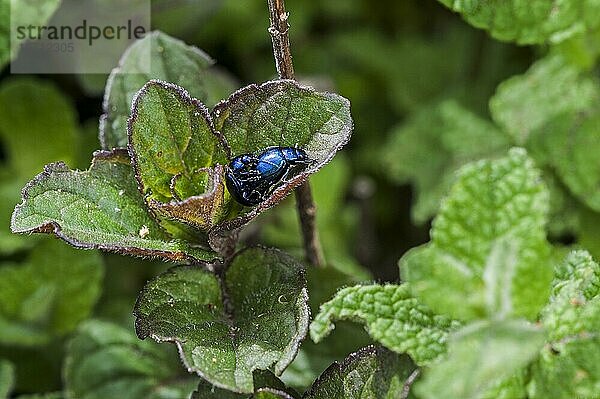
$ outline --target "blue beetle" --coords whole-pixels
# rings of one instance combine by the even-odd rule
[[[236,201],[246,206],[255,206],[264,200],[284,181],[294,173],[304,168],[312,162],[304,150],[293,147],[270,147],[258,154],[243,154],[233,158],[227,168],[225,176],[227,188]]]

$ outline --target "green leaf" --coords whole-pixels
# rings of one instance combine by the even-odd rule
[[[477,162],[464,167],[450,193],[441,206],[440,212],[434,221],[429,244],[409,251],[400,261],[401,273],[418,299],[430,307],[434,312],[465,320],[489,317],[525,316],[534,320],[548,297],[552,273],[549,263],[550,248],[545,236],[545,226],[548,209],[548,192],[531,160],[523,149],[512,149],[505,158]]]
[[[18,202],[21,196],[20,191],[23,184],[21,180],[3,176],[0,179],[0,226],[4,226],[0,230],[0,254],[5,255],[10,255],[21,250],[31,248],[37,241],[32,237],[27,237],[14,234],[6,227],[10,225],[11,216],[14,209],[14,204]]]
[[[426,364],[445,352],[445,343],[449,331],[458,326],[448,318],[433,314],[428,308],[418,303],[416,299],[411,296],[409,288],[405,285],[371,285],[348,287],[339,291],[332,300],[322,305],[319,313],[311,324],[310,329],[311,338],[317,343],[330,333],[334,328],[333,322],[337,320],[351,320],[365,324],[368,332],[374,339],[395,352],[402,353],[408,353],[417,364],[421,365]]]
[[[531,134],[530,145],[533,155],[548,164],[556,173],[560,179],[579,200],[595,211],[600,211],[600,163],[598,163],[596,154],[600,151],[600,136],[597,129],[600,124],[600,113],[598,109],[600,102],[587,111],[578,110],[564,113],[553,119]]]
[[[22,39],[18,39],[17,30],[11,31],[11,21],[13,26],[41,26],[45,24],[56,10],[60,4],[60,0],[34,0],[22,1],[0,0],[0,69],[13,58],[17,55],[18,49]]]
[[[269,371],[256,370],[254,373],[254,393],[251,395],[237,393],[218,388],[205,381],[201,381],[196,391],[194,391],[190,399],[251,399],[293,399],[298,398],[297,393],[291,391],[285,387],[285,384]]]
[[[446,100],[431,107],[424,108],[406,122],[394,129],[387,144],[383,150],[383,157],[382,161],[387,177],[401,184],[411,182],[416,192],[416,199],[413,204],[412,213],[413,220],[420,224],[427,222],[438,210],[440,202],[449,189],[455,178],[457,169],[469,162],[504,153],[509,147],[508,138],[491,123],[481,118],[464,107],[455,100]]]
[[[462,15],[465,20],[475,27],[485,29],[496,39],[506,41],[514,41],[519,44],[538,44],[546,42],[559,42],[568,38],[576,33],[597,27],[600,23],[600,4],[594,0],[568,0],[557,2],[546,0],[438,0],[443,4]]]
[[[425,373],[423,378],[414,386],[415,392],[420,398],[427,399],[441,398],[450,399],[470,399],[481,398],[489,388],[493,387],[495,383],[516,373],[536,356],[544,342],[544,335],[543,331],[522,320],[507,320],[503,321],[481,322],[469,325],[452,336],[449,342],[447,358],[431,366]]]
[[[249,85],[237,91],[226,100],[216,105],[212,112],[215,128],[222,133],[227,143],[232,157],[247,153],[254,153],[273,146],[297,146],[304,149],[313,162],[307,169],[292,178],[279,187],[266,199],[247,213],[235,219],[221,224],[217,230],[229,230],[242,226],[259,214],[279,202],[296,187],[303,183],[310,174],[314,173],[330,161],[338,150],[349,141],[353,127],[349,100],[336,94],[319,92],[290,80],[276,80],[257,85]]]
[[[48,165],[44,171],[30,182],[23,190],[23,202],[16,206],[12,219],[11,226],[12,231],[18,233],[51,233],[78,248],[96,248],[109,251],[137,256],[153,256],[176,262],[183,262],[211,260],[217,257],[215,253],[191,245],[182,241],[171,239],[148,213],[142,197],[138,191],[128,155],[123,149],[111,152],[103,151],[96,152],[91,167],[88,171],[71,171],[62,163]]]
[[[65,399],[102,399],[113,398],[142,399],[168,399],[188,397],[197,383],[197,379],[178,374],[174,361],[176,356],[171,356],[160,347],[150,342],[139,341],[132,333],[114,324],[90,319],[80,327],[77,334],[69,343],[63,371],[65,383]]]
[[[523,399],[527,398],[527,389],[526,385],[529,378],[526,374],[526,369],[523,368],[510,377],[502,379],[496,382],[482,394],[481,399]]]
[[[305,394],[302,399],[352,399],[369,398],[376,399],[399,398],[406,380],[414,368],[407,359],[383,348],[370,346],[349,355],[341,364],[336,362],[327,369],[323,373]]]
[[[0,399],[8,399],[12,391],[14,383],[15,376],[14,370],[14,366],[8,361],[0,358]]]
[[[6,345],[28,346],[44,344],[54,337],[61,336],[73,330],[79,322],[88,317],[100,294],[103,270],[100,256],[96,252],[90,251],[82,253],[47,238],[33,249],[24,264],[5,264],[0,267],[0,342]]]
[[[126,127],[132,101],[137,93],[148,80],[157,79],[171,82],[187,89],[191,95],[211,107],[235,89],[235,84],[212,66],[214,62],[209,56],[199,49],[184,43],[159,31],[155,31],[132,44],[122,57],[118,67],[114,69],[108,79],[103,107],[104,113],[101,119],[100,140],[103,148],[108,149],[115,147],[125,147],[128,141]],[[146,68],[140,67],[150,61],[150,73],[146,72]]]
[[[128,128],[129,140],[129,149],[142,192],[151,208],[164,217],[186,223],[206,231],[227,216],[231,200],[225,188],[223,168],[212,166],[216,164],[224,165],[229,162],[220,138],[214,128],[208,110],[197,100],[193,99],[180,87],[158,81],[149,81],[140,91],[134,102]]]
[[[31,394],[25,395],[21,395],[16,398],[18,399],[64,399],[63,393],[61,392],[52,392],[50,393]]]
[[[138,336],[143,339],[149,336],[160,342],[167,341],[176,343],[185,366],[216,386],[237,392],[253,393],[252,371],[274,368],[275,374],[280,374],[293,359],[308,327],[308,307],[305,281],[302,267],[292,258],[279,251],[254,248],[238,253],[226,270],[222,282],[213,274],[200,267],[175,267],[147,284],[139,297],[134,311]]]
[[[0,85],[0,136],[8,152],[7,156],[10,167],[22,178],[29,178],[43,169],[44,164],[59,161],[70,163],[74,161],[74,148],[76,148],[77,130],[77,117],[74,107],[64,95],[51,82],[30,78],[14,78]]]
[[[523,145],[528,142],[531,132],[543,126],[557,115],[567,112],[573,112],[584,110],[597,103],[600,98],[600,91],[596,80],[592,78],[573,65],[568,64],[561,56],[549,56],[538,61],[524,74],[512,77],[500,84],[495,95],[490,99],[490,109],[493,119],[509,133],[518,145]]]
[[[550,341],[557,341],[581,334],[596,334],[600,329],[600,279],[600,267],[586,251],[573,251],[567,257],[556,269],[550,301],[542,311],[541,320],[549,335]]]

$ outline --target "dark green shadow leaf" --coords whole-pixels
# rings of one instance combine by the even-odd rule
[[[159,31],[154,31],[135,43],[123,54],[118,67],[114,69],[108,79],[103,107],[105,114],[101,117],[100,132],[100,140],[103,148],[123,147],[127,146],[127,120],[129,116],[132,100],[145,83],[152,79],[158,79],[168,81],[186,88],[193,96],[209,106],[212,106],[232,92],[236,87],[229,77],[211,67],[215,62],[206,54],[197,48],[186,44]],[[142,73],[139,62],[146,62],[150,59],[150,73]]]
[[[136,319],[136,332],[140,338],[151,337],[159,342],[168,341],[176,343],[183,361],[190,372],[195,372],[217,387],[243,393],[252,393],[254,389],[252,374],[254,370],[273,369],[279,375],[293,359],[307,330],[309,313],[303,268],[294,259],[276,250],[253,248],[238,253],[227,268],[222,281],[215,275],[199,267],[190,266],[173,268],[147,284],[138,298],[134,312]]]
[[[123,149],[110,152],[104,151],[96,152],[91,167],[88,171],[71,171],[64,163],[50,164],[23,189],[23,202],[16,206],[11,223],[12,231],[18,233],[51,233],[78,248],[95,248],[118,253],[137,256],[154,257],[177,262],[193,262],[211,260],[217,257],[214,252],[194,247],[185,242],[172,239],[148,213],[143,200],[138,190],[127,153]]]
[[[396,354],[384,348],[370,346],[351,354],[341,363],[334,363],[318,378],[310,389],[304,394],[303,399],[356,399],[367,398],[376,399],[399,398],[405,382],[415,368],[408,358]]]
[[[53,338],[60,337],[74,329],[79,322],[88,317],[100,294],[103,271],[100,255],[94,251],[79,252],[55,240],[48,238],[43,240],[31,251],[28,259],[22,264],[3,264],[0,268],[0,342],[6,345],[29,346],[45,344]]]
[[[13,388],[15,376],[14,373],[14,367],[11,362],[4,359],[0,359],[0,399],[8,399],[11,392]]]
[[[63,370],[65,385],[65,398],[70,399],[101,399],[116,398],[139,399],[168,399],[188,397],[197,384],[197,378],[179,374],[175,362],[175,358],[154,343],[139,341],[132,333],[114,324],[90,319],[80,327],[77,334],[69,343]]]
[[[299,398],[298,394],[286,387],[284,383],[280,380],[270,371],[257,370],[253,372],[254,380],[254,393],[250,395],[248,394],[237,393],[218,388],[205,381],[201,381],[197,389],[192,395],[190,399],[294,399]]]

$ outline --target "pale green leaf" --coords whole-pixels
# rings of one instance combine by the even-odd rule
[[[45,170],[28,184],[23,191],[23,202],[15,208],[11,224],[12,231],[19,233],[37,232],[54,234],[75,247],[84,248],[94,248],[137,256],[154,256],[177,262],[184,262],[215,259],[216,253],[196,247],[182,241],[172,239],[149,214],[142,197],[138,190],[128,156],[122,149],[112,152],[102,151],[96,153],[90,171],[71,171],[62,163],[48,165]]]
[[[541,308],[548,298],[552,273],[549,263],[550,248],[545,236],[545,226],[548,209],[548,192],[531,160],[523,149],[512,149],[506,158],[476,162],[463,168],[457,181],[442,204],[440,212],[434,221],[429,244],[409,251],[400,261],[402,277],[407,281],[416,297],[438,314],[446,314],[458,319],[470,319],[494,316],[506,317],[514,315],[535,319]]]
[[[108,79],[103,107],[105,113],[101,119],[100,139],[103,148],[108,149],[115,147],[125,147],[127,143],[127,134],[126,127],[133,98],[146,82],[153,79],[168,81],[183,87],[193,96],[209,106],[213,105],[233,91],[235,87],[234,83],[220,72],[215,70],[212,66],[214,62],[209,56],[196,47],[190,46],[161,32],[156,31],[147,35],[130,46],[121,59],[118,67],[114,69]],[[140,66],[142,62],[150,62],[150,72],[147,73]]]
[[[91,320],[83,324],[69,344],[63,371],[65,383],[65,399],[101,399],[116,398],[139,399],[177,399],[189,397],[197,382],[197,378],[178,374],[179,369],[175,363],[175,356],[170,356],[159,346],[151,342],[143,342],[137,339],[133,333],[114,324],[95,320]]]
[[[584,110],[597,103],[600,98],[600,90],[596,80],[558,56],[549,56],[538,61],[524,74],[512,77],[502,83],[498,86],[497,91],[490,101],[490,109],[493,119],[512,136],[515,143],[522,145],[527,143],[531,132],[543,126],[557,115],[566,112],[574,112]]]
[[[392,399],[400,397],[406,380],[415,368],[408,359],[383,348],[370,346],[349,355],[342,363],[334,363],[317,379],[313,385],[304,395],[302,399],[360,399],[364,398],[375,399]]]
[[[305,281],[302,267],[292,258],[276,250],[256,248],[242,251],[233,260],[226,270],[222,282],[213,274],[200,267],[178,267],[166,272],[147,284],[138,299],[135,309],[137,335],[141,338],[151,337],[158,341],[170,341],[176,343],[183,361],[189,371],[195,372],[216,386],[243,393],[253,393],[252,371],[273,368],[276,374],[280,374],[294,358],[300,341],[304,338],[308,325],[308,308]]]
[[[543,0],[438,0],[454,11],[459,12],[467,22],[476,27],[487,30],[496,39],[507,41],[514,41],[520,44],[537,44],[547,42],[559,42],[577,33],[597,27],[600,23],[600,3],[595,0],[563,0],[559,1]]]
[[[469,325],[454,334],[449,341],[447,357],[426,370],[422,379],[414,387],[416,394],[423,399],[474,399],[484,397],[487,390],[493,387],[499,381],[512,375],[517,372],[535,357],[544,343],[544,334],[542,330],[522,320],[506,320],[504,321],[480,322]]]
[[[79,252],[52,239],[44,239],[31,251],[24,264],[5,264],[0,267],[0,342],[6,345],[14,345],[25,346],[45,344],[53,338],[62,336],[75,328],[79,322],[88,317],[100,294],[103,272],[100,255],[94,251]]]
[[[322,305],[319,313],[311,324],[310,329],[311,338],[316,342],[320,341],[334,329],[334,322],[338,320],[351,320],[365,324],[367,330],[371,337],[388,348],[399,353],[408,353],[417,364],[426,364],[445,352],[445,344],[449,331],[456,328],[457,324],[446,317],[433,314],[427,307],[418,303],[417,299],[411,296],[409,288],[405,285],[369,285],[344,288],[337,293],[333,299]]]
[[[51,82],[30,78],[15,78],[3,83],[0,87],[0,135],[7,151],[9,166],[22,178],[29,178],[33,175],[39,173],[47,163],[61,161],[71,164],[75,160],[74,151],[76,147],[77,131],[77,116],[74,107],[64,95]]]

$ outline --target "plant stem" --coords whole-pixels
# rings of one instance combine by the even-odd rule
[[[294,70],[293,66],[288,33],[289,29],[288,18],[289,14],[285,10],[285,0],[267,0],[270,14],[270,26],[268,30],[271,35],[273,47],[273,51],[277,72],[281,79],[294,79]],[[295,190],[295,195],[303,239],[306,260],[311,264],[318,267],[324,265],[324,261],[320,242],[316,225],[316,207],[312,195],[312,191],[308,180]]]
[[[407,399],[410,393],[410,388],[411,390],[412,385],[417,379],[420,375],[420,369],[416,368],[407,379],[404,384],[400,397],[400,399]]]

